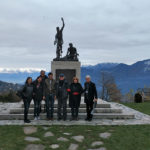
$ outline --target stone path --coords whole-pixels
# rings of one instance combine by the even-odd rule
[[[79,146],[80,145],[71,143],[68,149],[69,150],[77,150],[77,149]]]
[[[107,132],[103,132],[105,133],[99,133],[100,138],[107,139],[111,136],[111,133]],[[93,147],[100,146],[104,144],[104,142],[100,141],[94,141],[96,142],[92,142],[91,146]],[[90,150],[108,150],[104,147],[99,147],[101,148],[91,149],[87,149]]]
[[[37,127],[29,126],[25,127],[24,128],[24,133],[27,134],[31,134],[37,132]]]
[[[45,148],[45,146],[41,144],[36,144],[38,145],[34,144],[31,144],[27,145],[28,146],[24,149],[27,150],[44,150]]]
[[[29,134],[36,133],[37,131],[37,127],[31,126],[25,126],[27,127],[23,127],[23,130],[26,135],[27,135],[24,140],[31,143],[34,142],[41,141],[41,139],[36,137],[28,136]],[[105,143],[101,141],[94,141],[91,143],[91,147],[93,147],[93,148],[94,149],[86,149],[89,150],[108,150],[104,147],[100,147],[101,146]],[[44,150],[45,148],[45,146],[41,144],[28,144],[25,149],[26,150]],[[77,142],[82,143],[84,141],[85,137],[82,135],[77,135],[75,136],[71,136],[71,139],[75,140]],[[111,130],[108,131],[110,132],[107,132],[99,133],[99,137],[104,139],[108,139],[111,135],[110,131],[111,131],[114,132]],[[51,131],[46,131],[51,127],[45,127],[44,125],[43,130],[45,130],[45,132],[44,137],[48,137],[55,136]],[[79,144],[75,143],[70,143],[69,148],[68,146],[68,150],[78,150],[79,146]],[[61,137],[57,138],[57,141],[62,142],[69,142],[69,139],[64,137],[59,136]],[[58,144],[52,144],[48,147],[50,148],[53,149],[57,149],[61,146]],[[70,136],[71,134],[72,133],[65,132],[61,134],[66,135]],[[93,130],[87,130],[90,132]],[[94,147],[99,147],[101,148],[94,148]]]
[[[68,135],[68,136],[72,134],[70,133],[63,133],[64,135]]]
[[[104,147],[100,147],[102,148],[92,149],[87,149],[90,150],[108,150]]]
[[[49,148],[55,149],[59,148],[59,145],[57,144],[53,144],[49,146],[51,147]]]
[[[92,143],[91,146],[93,147],[103,145],[103,142],[101,141],[96,141]]]
[[[68,139],[63,137],[60,137],[56,140],[59,141],[65,142],[70,141]]]
[[[45,130],[48,130],[50,128],[48,127],[43,126],[42,128]]]
[[[25,138],[24,140],[29,142],[33,142],[40,141],[40,139],[35,137],[28,137],[30,136],[26,137]]]
[[[78,142],[83,142],[84,138],[84,136],[80,135],[76,136],[72,136],[71,138]]]
[[[111,133],[107,132],[103,132],[105,133],[100,133],[99,136],[104,139],[108,139],[111,135]]]
[[[45,137],[50,137],[55,135],[51,132],[49,131],[45,133],[44,136]]]

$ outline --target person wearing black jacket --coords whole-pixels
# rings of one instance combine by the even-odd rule
[[[85,120],[87,121],[91,121],[93,117],[93,115],[91,113],[93,109],[94,100],[95,101],[97,101],[97,92],[95,84],[92,82],[91,83],[91,78],[88,74],[86,77],[86,81],[84,85],[85,89],[84,91],[85,91],[84,97],[84,101],[86,104],[87,116]]]
[[[22,96],[24,104],[24,122],[26,123],[30,123],[31,122],[28,118],[28,113],[31,101],[32,101],[33,95],[33,89],[32,78],[30,77],[29,76],[26,80],[25,84],[22,90]]]
[[[38,76],[42,78],[42,84],[44,84],[45,80],[48,78],[46,74],[45,76],[45,71],[43,70],[40,71],[40,76]]]
[[[74,120],[78,120],[78,115],[81,99],[81,95],[83,91],[83,89],[80,83],[79,82],[78,78],[76,77],[73,78],[73,84],[72,82],[70,86],[69,99],[69,105],[71,108],[71,115],[72,113],[71,121]]]
[[[59,79],[59,80],[56,84],[56,96],[58,100],[58,111],[57,113],[58,117],[58,121],[62,119],[65,121],[67,118],[67,103],[68,93],[69,87],[68,83],[65,79],[64,74],[60,74]],[[63,116],[62,118],[61,110],[63,106]]]
[[[38,76],[42,78],[42,83],[44,88],[45,80],[48,79],[47,75],[45,75],[45,71],[43,70],[40,71],[40,76]],[[44,113],[46,113],[46,104],[44,104]],[[40,111],[41,113],[41,109],[42,109],[40,104]]]
[[[43,96],[43,89],[42,78],[39,76],[36,80],[34,84],[33,92],[34,100],[34,120],[40,120],[40,116],[39,118],[40,113],[40,109],[41,103]]]

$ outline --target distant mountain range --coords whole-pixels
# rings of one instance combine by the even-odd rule
[[[110,73],[115,79],[116,82],[122,93],[127,93],[130,89],[137,90],[138,88],[142,88],[145,86],[150,86],[150,58],[149,60],[139,61],[131,65],[124,64],[122,63],[118,64],[110,63],[99,64],[95,66],[88,66],[82,67],[81,71],[82,77],[82,83],[84,80],[84,76],[87,74],[91,75],[92,78],[95,83],[99,83],[98,82],[100,78],[100,75],[102,71]]]
[[[19,84],[15,84],[6,82],[0,81],[0,94],[5,92],[12,91],[10,90],[16,91],[20,89],[21,87],[21,85]]]
[[[149,60],[139,61],[131,65],[129,65],[121,63],[120,64],[116,63],[101,63],[94,66],[82,66],[81,69],[81,83],[83,84],[85,79],[84,79],[87,74],[91,76],[93,81],[97,84],[100,79],[101,72],[104,71],[109,73],[113,76],[114,76],[116,82],[122,93],[125,93],[132,89],[136,90],[138,88],[143,88],[146,84],[146,86],[150,86],[150,58]],[[0,80],[13,83],[24,83],[25,80],[27,76],[30,76],[34,78],[34,79],[39,75],[39,71],[35,70],[35,72],[32,68],[32,70],[24,71],[26,70],[22,71],[18,70],[14,72],[8,71],[0,71]]]

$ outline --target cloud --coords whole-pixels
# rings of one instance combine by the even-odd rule
[[[61,22],[60,18],[63,16],[65,20],[64,39],[63,51],[65,56],[69,42],[73,42],[78,50],[82,64],[94,64],[102,62],[122,62],[130,64],[136,61],[149,58],[150,54],[149,50],[150,46],[149,42],[150,38],[150,0],[123,0],[125,1],[117,0],[92,0],[82,0],[84,1],[76,0],[71,1],[69,0],[54,1],[56,0],[24,0],[20,1],[16,0],[7,0],[1,1],[0,10],[1,10],[0,17],[1,18],[0,23],[0,67],[5,68],[27,68],[31,67],[36,68],[43,68],[50,69],[50,62],[55,56],[55,48],[53,44],[54,38],[56,32],[55,30],[56,26],[61,26]]]
[[[0,68],[0,73],[13,73],[24,72],[31,73],[35,72],[39,72],[42,70],[39,68]],[[44,68],[43,70],[45,70]]]

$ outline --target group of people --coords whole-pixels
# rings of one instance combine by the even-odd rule
[[[71,82],[70,86],[65,78],[64,74],[60,74],[59,76],[59,80],[57,81],[56,82],[53,78],[53,73],[48,73],[48,78],[45,74],[45,71],[42,70],[40,76],[34,81],[33,82],[31,77],[27,78],[24,86],[22,90],[21,91],[21,96],[23,100],[24,104],[24,123],[28,123],[32,122],[28,119],[28,114],[31,101],[34,100],[34,120],[40,120],[41,106],[42,99],[43,100],[45,100],[46,112],[47,120],[53,120],[54,108],[54,103],[57,98],[58,103],[57,108],[57,120],[62,120],[63,118],[64,122],[67,118],[67,100],[69,96],[69,106],[71,109],[71,115],[72,115],[70,120],[78,120],[78,116],[81,99],[81,96],[84,92],[84,101],[86,105],[87,116],[85,120],[90,121],[92,120],[93,116],[91,113],[93,109],[94,100],[96,103],[97,101],[97,92],[95,84],[91,81],[91,78],[88,74],[86,77],[86,81],[83,89],[82,86],[79,82],[79,79],[76,77],[74,77],[72,83]]]

